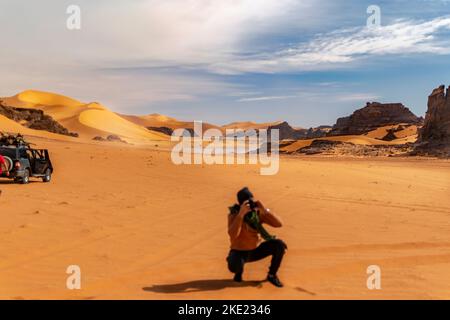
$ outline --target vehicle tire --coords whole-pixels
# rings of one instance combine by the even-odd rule
[[[51,170],[49,169],[47,169],[45,173],[45,175],[42,179],[44,183],[49,183],[51,181],[52,175]]]
[[[30,170],[28,169],[26,169],[24,175],[21,179],[21,184],[27,184],[29,183],[30,175]]]

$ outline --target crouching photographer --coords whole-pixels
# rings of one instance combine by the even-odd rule
[[[286,244],[281,240],[276,238],[268,233],[263,224],[278,228],[282,227],[282,223],[280,219],[260,202],[255,200],[253,195],[247,187],[237,193],[238,203],[230,208],[230,213],[228,217],[228,231],[231,243],[231,249],[227,258],[228,266],[229,270],[235,274],[234,281],[241,282],[245,263],[258,261],[270,256],[272,257],[267,279],[271,283],[277,287],[284,287],[277,275],[279,269],[284,255],[287,248]],[[264,240],[261,244],[261,238]]]

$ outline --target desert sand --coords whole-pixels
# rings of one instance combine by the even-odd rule
[[[258,166],[174,166],[166,146],[136,146],[114,143],[81,142],[73,138],[55,140],[50,137],[29,138],[39,146],[50,149],[55,168],[54,180],[47,185],[39,181],[23,186],[0,180],[0,216],[0,299],[320,299],[437,299],[450,298],[450,199],[450,162],[445,160],[393,158],[336,158],[282,156],[279,175],[261,177]],[[249,186],[258,198],[284,219],[284,228],[271,231],[287,242],[289,248],[279,275],[287,287],[279,290],[260,280],[264,279],[269,260],[247,265],[243,285],[232,284],[225,262],[229,244],[226,228],[227,207],[233,204],[236,191],[243,186]],[[66,270],[69,265],[80,265],[82,274],[82,290],[66,290]],[[370,291],[366,286],[368,265],[380,265],[382,272],[382,290]]]
[[[261,176],[258,165],[210,166],[175,166],[170,159],[171,142],[168,136],[145,129],[146,125],[167,125],[175,128],[185,122],[159,115],[133,117],[115,114],[99,103],[83,103],[67,97],[35,91],[26,92],[4,100],[8,105],[41,109],[68,128],[80,134],[77,138],[30,129],[0,115],[0,127],[3,131],[20,132],[39,148],[49,148],[55,169],[53,180],[49,185],[36,180],[28,185],[13,184],[8,180],[0,180],[0,299],[349,299],[450,299],[450,199],[450,161],[425,158],[370,158],[285,155],[281,156],[280,171],[276,176]],[[236,191],[247,185],[263,203],[281,216],[284,221],[284,228],[270,231],[287,242],[289,249],[279,275],[287,287],[278,289],[263,281],[270,260],[247,265],[243,284],[233,284],[225,262],[229,247],[227,224],[228,207],[234,203]],[[387,144],[380,140],[391,127],[385,127],[363,136],[329,137],[325,139],[365,145]],[[371,265],[380,265],[382,273],[382,290],[368,291],[366,269]],[[82,290],[66,289],[67,269],[70,265],[80,265]],[[416,128],[408,128],[389,144],[400,144],[416,139]],[[116,134],[130,143],[92,141],[94,135]],[[285,147],[283,151],[293,151],[310,144],[313,140],[302,140]]]

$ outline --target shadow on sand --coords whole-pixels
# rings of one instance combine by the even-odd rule
[[[316,296],[316,293],[310,291],[300,287],[296,287],[295,289],[300,292],[305,293],[312,296]]]
[[[262,286],[262,281],[250,281],[239,283],[227,279],[225,280],[199,280],[176,284],[156,285],[151,286],[153,287],[144,287],[143,290],[151,292],[171,294],[172,293],[190,293],[195,292],[214,291],[221,290],[227,288],[252,287],[258,287]]]
[[[10,179],[0,179],[0,185],[21,185],[21,183],[19,182],[15,182],[14,180]],[[29,183],[30,184],[38,183],[42,183],[42,181],[34,180],[30,180]]]
[[[16,184],[16,182],[12,181],[14,180],[0,179],[0,185]]]

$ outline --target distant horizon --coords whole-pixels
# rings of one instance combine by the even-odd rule
[[[172,118],[178,121],[189,122],[199,121],[222,127],[236,123],[240,123],[251,122],[256,124],[273,123],[278,123],[287,122],[291,127],[304,129],[317,128],[323,126],[331,127],[335,125],[338,118],[350,116],[354,112],[365,107],[367,103],[394,104],[402,104],[412,112],[416,117],[425,117],[426,111],[423,115],[414,113],[410,107],[401,102],[368,101],[367,101],[361,106],[356,108],[348,114],[342,115],[335,119],[334,123],[328,124],[322,124],[311,126],[305,126],[301,124],[292,123],[289,119],[274,119],[269,121],[259,122],[252,119],[238,119],[230,122],[222,123],[199,119],[191,119],[179,118],[175,116],[156,111],[154,112],[142,114],[134,114],[118,112],[102,102],[98,100],[89,99],[85,101],[74,96],[49,90],[31,89],[26,89],[11,95],[0,95],[0,99],[15,96],[27,91],[33,91],[46,93],[59,95],[76,100],[83,104],[98,103],[104,106],[116,114],[127,116],[136,116],[140,117],[145,116],[157,116],[155,115],[165,116]],[[435,87],[437,88],[443,84]]]

